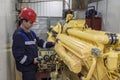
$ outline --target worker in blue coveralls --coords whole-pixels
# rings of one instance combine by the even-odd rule
[[[20,27],[18,27],[15,31],[13,35],[13,43],[12,47],[13,55],[15,59],[16,63],[16,67],[21,73],[22,71],[22,79],[25,80],[36,80],[35,74],[36,72],[36,66],[38,62],[39,64],[40,59],[38,57],[38,47],[45,48],[50,48],[54,46],[54,43],[52,42],[47,42],[43,40],[38,38],[35,33],[31,30],[30,29],[35,21],[36,21],[36,16],[37,16],[35,12],[35,11],[30,8],[25,8],[23,9],[22,9],[20,14],[19,16],[20,20],[19,18]]]

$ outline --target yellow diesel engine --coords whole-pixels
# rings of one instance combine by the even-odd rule
[[[67,68],[62,68],[62,71],[68,76],[70,80],[116,80],[120,80],[120,55],[119,57],[120,51],[120,34],[107,32],[101,31],[92,30],[85,25],[85,20],[77,20],[73,19],[71,14],[68,14],[66,20],[58,22],[59,23],[55,26],[51,26],[51,28],[49,32],[48,33],[48,41],[53,41],[57,40],[57,42],[54,48],[58,57],[58,64],[59,62],[62,66],[63,62]],[[70,75],[72,76],[75,75],[72,79],[70,79]],[[59,67],[60,69],[60,64]],[[62,80],[64,80],[63,78]],[[65,80],[67,80],[66,78]]]

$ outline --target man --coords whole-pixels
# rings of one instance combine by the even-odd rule
[[[45,48],[49,48],[54,46],[54,43],[52,42],[47,42],[43,40],[38,38],[35,33],[31,30],[30,29],[35,21],[36,21],[36,13],[30,8],[24,8],[21,12],[19,16],[20,19],[19,20],[20,27],[18,27],[15,31],[13,35],[13,43],[12,48],[14,59],[15,57],[16,65],[17,69],[21,72],[22,72],[22,79],[25,80],[36,80],[35,76],[36,66],[40,59],[38,57],[38,47]]]

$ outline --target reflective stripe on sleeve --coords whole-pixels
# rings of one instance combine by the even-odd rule
[[[27,59],[27,56],[25,54],[24,56],[20,62],[22,64],[24,64]]]
[[[46,43],[46,40],[43,44],[43,48],[46,48],[47,41]]]
[[[33,40],[35,41],[25,41],[25,45],[29,45],[36,44],[36,39]]]

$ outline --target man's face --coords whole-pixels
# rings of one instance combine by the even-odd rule
[[[25,22],[27,21],[23,21],[23,24],[24,28],[29,29],[32,27],[33,23],[34,22],[29,21]]]

